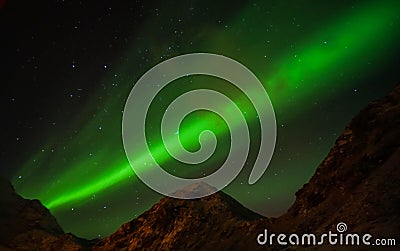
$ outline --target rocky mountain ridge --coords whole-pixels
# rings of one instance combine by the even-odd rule
[[[24,199],[15,192],[12,186],[7,180],[0,178],[0,250],[77,250],[81,250],[90,246],[90,242],[86,240],[76,237],[71,234],[65,234],[57,222],[55,218],[48,209],[43,206],[39,200],[32,200]]]

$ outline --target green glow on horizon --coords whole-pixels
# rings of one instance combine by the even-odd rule
[[[298,49],[296,56],[290,55],[284,55],[277,59],[274,65],[277,69],[272,76],[262,72],[257,75],[264,84],[273,102],[275,109],[281,110],[290,108],[283,97],[293,96],[300,100],[306,99],[313,93],[328,95],[327,89],[329,82],[325,80],[338,73],[342,67],[348,68],[353,72],[358,72],[363,69],[355,64],[365,51],[376,51],[374,59],[381,59],[385,55],[384,51],[390,38],[394,34],[393,27],[388,27],[387,23],[398,15],[399,3],[394,8],[379,4],[366,5],[364,9],[341,18],[328,27],[321,27],[324,31],[308,38]],[[68,205],[81,202],[93,194],[104,193],[110,188],[118,185],[123,181],[129,179],[134,174],[127,161],[120,158],[125,156],[122,151],[114,151],[116,146],[102,145],[96,157],[89,159],[85,157],[71,160],[72,164],[67,161],[68,165],[66,171],[56,174],[55,181],[46,181],[42,187],[28,187],[22,183],[20,187],[22,195],[33,198],[39,198],[50,210],[56,210]],[[100,117],[89,121],[87,126],[80,133],[82,141],[91,141],[91,129],[101,122]],[[160,144],[152,153],[165,161],[168,159]],[[136,163],[146,172],[146,166],[142,164],[149,161],[144,154],[137,157]],[[46,164],[46,158],[41,157],[40,152],[32,159],[38,160],[35,165]],[[117,110],[118,103],[113,96],[107,104]],[[20,170],[29,170],[35,172],[32,164],[28,163]],[[102,168],[91,167],[93,162],[102,163]],[[75,149],[71,155],[84,156]],[[57,156],[61,159],[64,153],[60,152]],[[85,177],[82,177],[82,170],[86,170]],[[308,84],[318,82],[319,86]],[[56,165],[63,165],[60,160]],[[114,126],[119,127],[119,122]],[[15,185],[17,179],[13,179]],[[84,113],[81,117],[86,117]],[[203,127],[199,124],[195,126]]]

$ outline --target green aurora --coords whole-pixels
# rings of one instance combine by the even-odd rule
[[[308,102],[316,97],[320,100],[331,98],[333,94],[349,87],[352,76],[370,71],[373,66],[369,61],[382,62],[390,55],[391,48],[400,42],[399,25],[400,2],[378,2],[359,5],[355,8],[337,11],[340,15],[324,19],[319,26],[303,34],[292,35],[295,46],[276,51],[268,50],[264,55],[265,41],[273,40],[268,33],[262,16],[258,14],[260,10],[250,5],[231,19],[222,32],[217,28],[204,38],[195,39],[194,44],[186,47],[182,45],[179,51],[172,52],[167,58],[183,53],[188,53],[194,48],[200,51],[222,54],[237,60],[251,69],[264,85],[274,106],[279,125],[294,123],[299,116],[311,109],[312,103]],[[37,153],[33,154],[17,172],[13,182],[18,192],[28,198],[37,198],[56,215],[63,215],[72,208],[84,208],[88,200],[92,200],[96,197],[106,200],[127,187],[133,188],[142,195],[151,193],[136,177],[125,157],[121,137],[121,127],[122,111],[125,100],[134,82],[146,71],[145,67],[136,72],[137,60],[117,67],[116,73],[105,76],[105,83],[118,83],[121,89],[115,90],[101,100],[96,99],[89,103],[78,112],[75,120],[69,122],[69,128],[79,128],[79,132],[71,133],[72,140],[65,143],[52,133]],[[279,150],[286,138],[279,139],[276,150],[278,156],[274,158],[264,177],[257,183],[244,189],[237,184],[246,182],[252,166],[248,165],[235,182],[224,190],[247,206],[256,210],[258,201],[265,201],[267,197],[276,198],[273,203],[282,205],[281,210],[288,207],[293,198],[293,194],[312,174],[321,158],[326,154],[335,137],[331,135],[331,141],[318,150],[314,157],[309,157],[301,164],[308,167],[280,172],[278,166],[289,163],[279,159]],[[207,127],[200,121],[192,121],[180,131],[181,140],[188,142],[189,148],[197,145],[198,141],[190,142],[191,138],[197,140],[198,133]],[[156,140],[152,151],[157,161],[166,163],[170,160],[161,142]],[[137,216],[160,198],[156,193],[148,196],[148,203],[132,209]],[[137,41],[125,54],[138,59],[138,48],[144,47],[145,41]],[[142,170],[146,173],[146,155],[136,157],[135,163],[142,166]],[[121,222],[113,224],[117,226],[132,217],[132,212],[118,218]],[[257,122],[257,118],[253,112],[246,118],[251,125]],[[216,135],[227,134],[226,130],[219,130],[216,126],[212,129]],[[88,236],[94,236],[93,230],[84,229],[80,234]],[[264,194],[249,198],[249,191]],[[252,109],[244,100],[243,111]],[[165,59],[161,58],[145,66],[149,67]],[[43,175],[42,166],[50,167]],[[336,127],[339,133],[343,125],[339,123]],[[146,36],[147,30],[142,30],[142,37]],[[151,23],[143,26],[151,30]],[[283,179],[288,184],[282,189]],[[286,40],[281,47],[290,44]],[[256,4],[262,8],[263,1]],[[314,149],[305,147],[306,152]],[[280,210],[269,212],[273,215]],[[278,138],[281,133],[278,127]],[[301,146],[301,142],[293,146]],[[116,208],[114,214],[119,212]],[[277,178],[276,174],[283,177]],[[119,76],[130,76],[125,78]]]

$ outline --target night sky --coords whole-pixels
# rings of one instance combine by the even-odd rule
[[[141,214],[162,197],[145,186],[135,175],[128,162],[123,149],[121,133],[122,113],[127,97],[135,82],[150,68],[165,60],[184,53],[205,52],[225,55],[245,65],[260,79],[268,93],[275,110],[277,129],[277,141],[274,156],[264,176],[254,186],[247,183],[251,167],[251,161],[234,181],[223,190],[250,209],[268,216],[279,216],[293,203],[295,192],[310,178],[341,132],[355,114],[370,101],[384,95],[400,82],[399,70],[400,60],[400,3],[396,1],[266,1],[183,1],[178,4],[165,1],[10,1],[1,0],[0,7],[1,46],[0,53],[2,134],[0,174],[10,179],[17,192],[26,198],[38,198],[53,213],[64,230],[86,238],[102,237],[113,232],[122,224]],[[185,80],[190,88],[224,86],[215,79],[204,77],[191,77]],[[211,172],[223,161],[226,148],[222,147],[209,166],[181,175],[193,176]],[[212,130],[218,128],[219,144],[225,145],[224,125],[209,123]],[[184,91],[179,88],[165,90],[163,100],[171,100]],[[151,108],[155,115],[148,118],[154,122],[163,112],[164,101]],[[219,87],[219,91],[235,95],[234,90]],[[203,115],[199,114],[188,125],[196,124]],[[167,161],[165,168],[171,171],[176,167]]]

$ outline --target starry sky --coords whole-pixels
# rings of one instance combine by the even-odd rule
[[[254,185],[247,184],[253,158],[257,151],[257,123],[248,118],[249,128],[254,130],[248,162],[237,178],[223,190],[250,209],[268,216],[279,216],[294,202],[294,194],[313,174],[318,165],[333,145],[335,140],[354,115],[370,101],[384,95],[400,81],[398,70],[400,63],[400,3],[393,1],[186,1],[172,4],[165,1],[11,1],[0,0],[1,48],[1,90],[2,137],[0,165],[0,174],[10,179],[17,192],[26,198],[38,198],[53,213],[64,230],[86,238],[102,237],[113,232],[122,224],[141,214],[162,197],[143,184],[130,167],[124,152],[121,135],[122,114],[127,97],[135,82],[151,67],[169,58],[186,53],[205,52],[225,55],[245,65],[259,78],[269,95],[275,111],[277,127],[277,141],[274,155],[265,175]],[[197,128],[190,133],[197,135],[203,129],[215,130],[220,146],[206,166],[199,166],[190,171],[166,159],[163,167],[171,172],[179,171],[182,176],[193,177],[211,173],[223,162],[227,149],[224,145],[228,139],[225,125],[221,119],[200,113],[187,121],[187,128]],[[173,83],[164,92],[160,102],[154,104],[149,124],[156,124],[168,102],[189,89],[208,88],[227,93],[249,108],[249,117],[255,117],[252,108],[221,80],[203,76],[192,76],[183,80],[187,89]],[[205,118],[211,119],[206,128],[201,122]],[[197,144],[193,142],[186,147],[196,150]],[[150,140],[160,142],[155,132]]]

